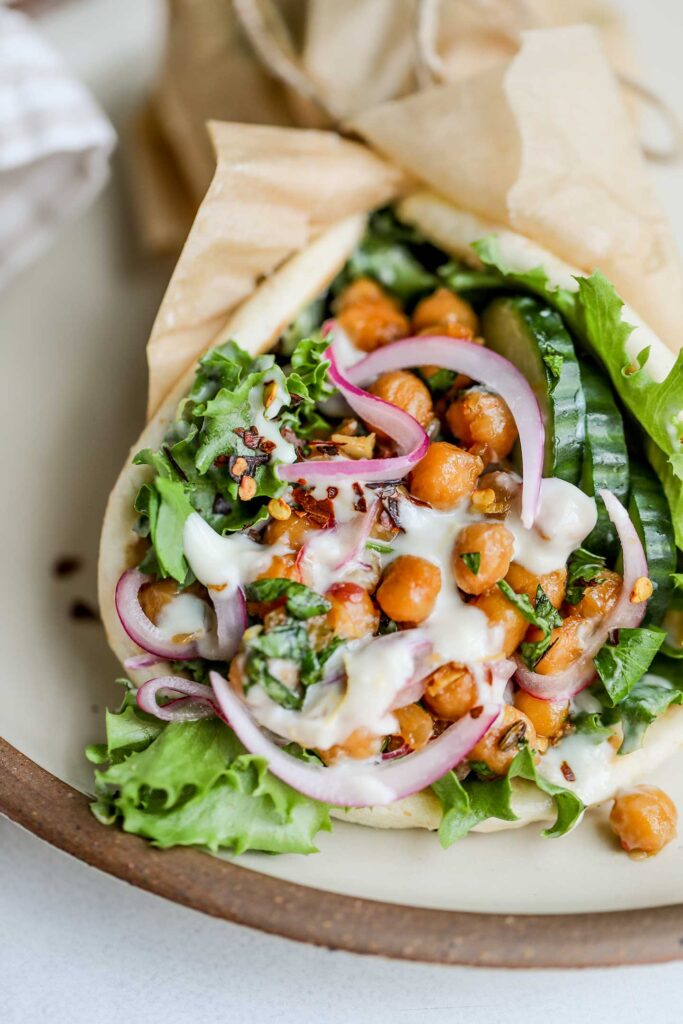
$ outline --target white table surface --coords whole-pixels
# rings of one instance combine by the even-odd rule
[[[541,1024],[574,1024],[578,1021],[667,1024],[679,1020],[683,964],[576,972],[510,972],[397,963],[307,947],[211,919],[138,890],[86,867],[0,818],[0,1020],[1,1024],[160,1021],[164,1024],[202,1020],[243,1024],[369,1024],[378,1020],[465,1024]],[[162,0],[76,0],[70,5],[43,18],[45,29],[118,120],[125,117],[131,97],[143,88],[156,60],[153,43]],[[683,115],[680,45],[683,11],[679,0],[619,0],[630,20],[648,81]],[[683,245],[682,170],[678,167],[657,170],[657,185]]]

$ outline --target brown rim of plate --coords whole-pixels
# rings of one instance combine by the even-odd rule
[[[502,915],[433,910],[372,901],[327,892],[280,880],[189,848],[158,850],[141,838],[99,824],[89,810],[88,797],[59,780],[0,738],[0,811],[41,838],[90,865],[151,892],[210,915],[295,940],[347,951],[417,961],[491,967],[590,967],[661,962],[683,958],[683,905],[628,911],[570,915]]]

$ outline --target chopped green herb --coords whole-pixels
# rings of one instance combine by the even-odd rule
[[[586,586],[600,581],[605,568],[606,559],[583,548],[578,548],[571,554],[567,566],[567,583],[565,599],[569,604],[575,605],[582,599]]]
[[[474,575],[478,575],[481,562],[481,556],[480,552],[465,552],[459,555],[461,559],[467,567]]]

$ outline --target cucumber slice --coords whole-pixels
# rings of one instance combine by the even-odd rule
[[[660,624],[672,600],[674,585],[671,576],[676,570],[676,550],[673,527],[668,503],[658,480],[645,466],[631,464],[631,484],[628,510],[643,545],[654,590],[649,602],[643,624]]]
[[[590,496],[603,488],[610,489],[622,503],[626,503],[629,492],[629,463],[622,416],[615,402],[610,384],[592,365],[585,363],[581,366],[581,377],[586,406],[585,445],[581,488]],[[602,555],[615,556],[619,549],[616,533],[610,521],[603,503],[598,501],[598,520],[595,528],[584,542],[585,547]]]
[[[572,340],[565,328],[561,318],[554,310],[532,297],[502,297],[493,301],[483,313],[482,330],[487,346],[512,362],[528,380],[540,404],[546,429],[544,476],[556,476],[574,484],[578,484],[581,473],[585,419],[585,407],[579,368]]]

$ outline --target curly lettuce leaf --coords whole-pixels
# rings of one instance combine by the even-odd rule
[[[149,838],[156,846],[197,845],[216,851],[226,848],[237,854],[251,849],[269,852],[315,852],[314,837],[321,830],[330,830],[329,812],[325,806],[300,795],[270,774],[263,759],[247,754],[231,730],[218,719],[162,725],[158,733],[143,749],[135,749],[129,741],[127,757],[116,759],[117,747],[110,746],[111,765],[96,774],[98,798],[92,810],[104,823],[120,822],[124,830]],[[138,726],[133,721],[140,713],[130,707],[119,731],[126,731],[136,744],[140,741]]]
[[[604,706],[604,710],[593,713],[589,716],[578,716],[573,722],[578,730],[592,732],[597,736],[601,729],[609,733],[617,723],[622,725],[623,738],[617,754],[624,755],[630,753],[642,746],[648,727],[671,706],[683,703],[683,674],[676,662],[658,653],[646,674],[636,682],[625,697],[613,706],[607,693],[598,683],[591,688],[592,693]],[[586,717],[592,720],[589,725],[586,721]]]
[[[471,777],[460,783],[453,770],[431,786],[442,805],[443,815],[439,830],[439,839],[443,848],[447,848],[457,840],[462,838],[477,824],[491,817],[507,821],[519,820],[512,806],[512,779],[517,778],[528,780],[554,799],[557,813],[555,823],[543,832],[544,837],[554,838],[566,834],[578,823],[584,812],[584,805],[577,795],[571,791],[553,784],[539,774],[534,763],[533,752],[525,746],[515,757],[506,776],[490,780]]]

